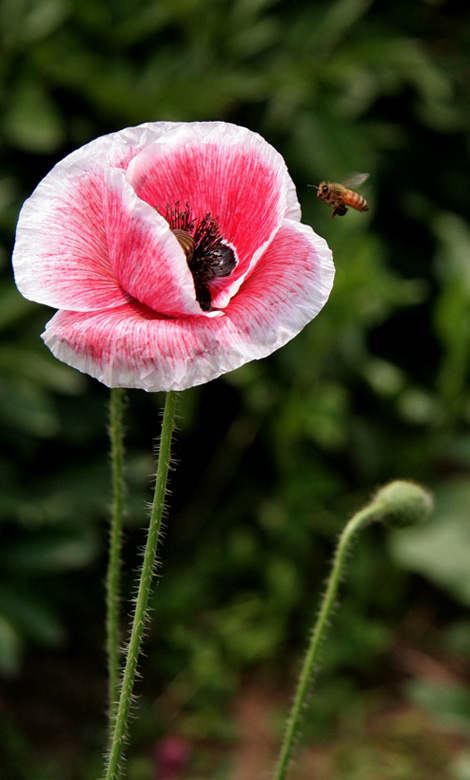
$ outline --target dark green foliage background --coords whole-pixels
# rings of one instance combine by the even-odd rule
[[[325,655],[320,708],[310,726],[313,734],[324,733],[345,701],[383,678],[396,631],[404,631],[409,640],[464,657],[470,648],[470,624],[464,610],[470,603],[470,406],[468,394],[470,311],[469,151],[470,147],[470,20],[464,4],[452,1],[274,0],[0,0],[0,151],[0,426],[0,668],[7,686],[20,679],[31,658],[71,653],[79,659],[70,674],[92,664],[104,697],[103,587],[110,494],[106,439],[108,394],[105,388],[55,361],[38,338],[52,312],[22,299],[14,286],[9,260],[19,206],[58,159],[96,136],[145,121],[223,119],[257,130],[283,153],[298,190],[305,218],[331,245],[338,271],[327,308],[299,337],[273,356],[182,395],[162,571],[145,665],[151,684],[141,741],[164,732],[163,714],[151,697],[176,687],[173,703],[181,729],[193,737],[228,737],[219,716],[247,673],[256,670],[275,682],[291,674],[307,633],[338,529],[377,485],[396,477],[421,480],[436,493],[436,513],[427,526],[395,536],[370,528],[356,550],[343,603]],[[153,450],[163,398],[130,390],[126,415],[128,503],[125,558],[129,573],[135,567],[154,466]],[[371,212],[334,220],[306,185],[327,178],[340,180],[353,171],[370,171],[364,190]],[[17,719],[13,713],[3,733],[13,777],[46,778],[38,764],[23,770]]]

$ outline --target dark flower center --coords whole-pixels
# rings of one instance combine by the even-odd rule
[[[188,203],[182,210],[178,201],[173,209],[167,204],[164,216],[185,253],[189,269],[193,277],[196,299],[204,312],[211,309],[212,302],[209,284],[213,279],[229,276],[235,268],[236,262],[234,251],[224,240],[216,219],[209,213],[200,218],[195,218]]]

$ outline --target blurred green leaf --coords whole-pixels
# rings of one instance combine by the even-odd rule
[[[41,153],[49,153],[54,151],[64,142],[64,130],[63,119],[54,102],[39,82],[29,79],[18,83],[9,105],[5,106],[2,126],[3,132],[7,140],[12,146],[32,152]]]
[[[59,362],[44,348],[40,353],[36,350],[19,347],[15,345],[1,345],[0,350],[0,372],[6,376],[10,373],[15,376],[14,381],[23,384],[25,388],[29,385],[29,391],[39,393],[39,388],[74,394],[79,392],[83,387],[83,378],[80,373]]]
[[[12,378],[10,379],[2,378],[0,382],[0,418],[5,425],[32,435],[42,437],[51,437],[58,432],[58,422],[54,412],[50,397],[40,388],[31,383]]]
[[[20,296],[16,288],[11,285],[11,280],[3,280],[0,284],[0,330],[8,328],[15,324],[32,313],[37,305]]]
[[[65,635],[64,630],[51,610],[37,600],[34,595],[26,591],[22,592],[12,586],[0,585],[0,613],[6,620],[10,620],[11,624],[15,626],[18,634],[24,634],[40,644],[52,644],[56,645],[62,641]]]
[[[0,4],[0,26],[3,45],[8,49],[19,48],[25,44],[31,44],[40,40],[54,32],[67,16],[69,5],[65,0],[3,0]]]
[[[20,654],[22,647],[21,631],[17,630],[13,624],[7,617],[2,614],[0,609],[0,673],[5,676],[9,676],[13,675],[19,671],[20,661]]]
[[[470,750],[462,750],[453,761],[450,769],[453,780],[470,780]]]
[[[97,541],[96,536],[90,529],[64,535],[55,533],[33,537],[28,541],[22,540],[5,544],[0,554],[0,566],[4,574],[8,575],[14,572],[21,572],[23,576],[41,574],[50,575],[81,568],[93,559],[97,551]]]
[[[441,294],[435,308],[435,318],[436,332],[443,345],[445,352],[438,379],[441,390],[445,397],[454,402],[458,399],[464,390],[469,364],[470,342],[470,270],[468,260],[470,256],[470,230],[466,222],[455,214],[441,213],[435,222],[434,229],[439,242],[436,259],[439,273],[443,281]]]
[[[412,680],[406,686],[407,695],[416,703],[425,708],[433,714],[434,718],[447,729],[467,736],[470,725],[470,691],[462,684],[453,684],[448,681],[439,683],[426,680]]]

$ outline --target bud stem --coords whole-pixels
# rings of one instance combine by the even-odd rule
[[[358,531],[375,521],[389,522],[399,520],[394,524],[403,526],[420,521],[429,513],[432,507],[431,497],[420,486],[403,481],[395,481],[379,490],[370,502],[350,519],[340,536],[335,553],[332,566],[318,616],[315,621],[310,641],[301,670],[292,707],[288,719],[276,769],[275,780],[285,780],[300,722],[313,674],[317,667],[319,649],[334,610],[339,586],[344,573],[347,558],[353,538]]]
[[[318,653],[334,608],[338,590],[352,538],[361,527],[374,519],[370,508],[366,507],[354,516],[347,524],[340,537],[335,553],[331,571],[318,615],[315,622],[310,642],[304,660],[298,681],[294,701],[286,725],[285,733],[279,757],[275,776],[275,780],[284,780],[291,758],[293,748],[310,685],[311,679],[317,665]]]

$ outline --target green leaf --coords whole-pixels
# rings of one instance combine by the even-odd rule
[[[5,676],[13,675],[18,671],[20,654],[22,647],[22,642],[18,631],[10,620],[5,616],[0,613],[0,672]]]
[[[42,603],[35,598],[34,593],[7,585],[0,586],[0,617],[10,622],[21,635],[25,635],[37,642],[48,645],[57,644],[64,639],[64,631],[57,618],[51,611],[46,604]]]
[[[416,679],[407,684],[406,689],[408,695],[414,702],[430,711],[438,722],[448,729],[468,735],[470,727],[470,690],[462,684],[453,684],[448,681],[442,682],[434,682],[422,679]]]
[[[31,79],[27,79],[17,85],[9,105],[7,104],[4,109],[3,131],[7,139],[13,146],[30,152],[41,153],[49,153],[54,151],[64,142],[64,127],[62,117],[55,104],[41,84]]]
[[[90,562],[96,553],[97,547],[97,538],[91,529],[81,529],[74,534],[62,535],[58,533],[41,535],[33,534],[31,538],[22,538],[17,542],[13,542],[4,546],[0,552],[0,563],[3,571],[31,575],[44,574],[48,576],[73,569],[79,569]]]

